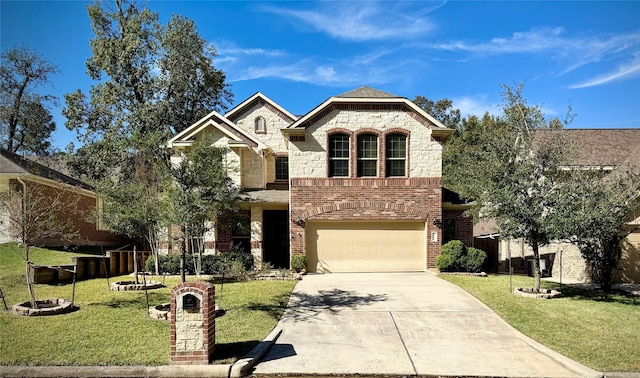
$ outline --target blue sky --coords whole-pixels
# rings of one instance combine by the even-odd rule
[[[148,1],[147,6],[158,13],[163,23],[174,13],[194,19],[201,35],[217,48],[216,67],[225,71],[237,104],[259,90],[294,114],[303,115],[329,97],[365,85],[412,99],[419,94],[433,100],[448,98],[465,114],[497,113],[500,102],[500,84],[525,83],[525,96],[530,104],[539,104],[548,116],[564,116],[570,103],[577,116],[570,128],[640,128],[640,2],[587,1],[524,2],[338,1],[295,2],[291,1]],[[60,71],[42,91],[60,97],[79,88],[87,93],[92,83],[86,74],[85,59],[90,56],[89,42],[92,37],[85,1],[2,1],[0,5],[0,47],[3,52],[16,45],[27,45],[58,66]],[[53,144],[62,149],[75,137],[65,129],[59,106],[53,109],[58,125]]]

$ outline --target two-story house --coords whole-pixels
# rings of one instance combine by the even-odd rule
[[[276,267],[288,268],[291,255],[306,254],[309,272],[423,271],[434,267],[444,239],[459,239],[470,245],[472,241],[472,220],[462,214],[469,207],[442,187],[442,144],[454,133],[408,99],[365,87],[330,98],[301,117],[296,117],[261,93],[257,93],[222,116],[214,111],[171,139],[167,144],[175,160],[181,159],[182,153],[205,132],[213,136],[216,145],[228,148],[226,159],[232,179],[246,190],[244,227],[220,227],[224,220],[213,221],[205,239],[205,247],[208,252],[229,250],[231,243],[241,244],[250,249],[257,263],[267,262]]]

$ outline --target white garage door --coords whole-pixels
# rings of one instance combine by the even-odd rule
[[[341,222],[306,222],[306,233],[307,253],[310,271],[319,273],[334,272],[368,272],[425,271],[425,222]]]

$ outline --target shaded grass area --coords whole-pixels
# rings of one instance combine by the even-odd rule
[[[509,275],[494,275],[486,278],[455,276],[440,277],[459,286],[483,302],[516,329],[540,343],[564,355],[596,370],[603,371],[640,371],[640,299],[623,293],[604,293],[599,290],[584,287],[567,285],[562,286],[551,282],[543,282],[543,288],[560,290],[564,296],[550,300],[526,298],[510,294]],[[533,287],[533,279],[527,277],[513,276],[513,287]]]
[[[135,292],[111,291],[105,278],[77,282],[75,301],[80,310],[67,314],[45,317],[17,317],[0,309],[0,365],[161,365],[170,363],[170,326],[168,322],[148,318],[145,291]],[[216,319],[216,349],[214,353],[215,363],[231,362],[247,353],[273,329],[284,309],[294,285],[295,281],[246,281],[242,282],[226,282],[221,290],[220,282],[215,284],[217,305],[226,310],[226,314]],[[24,261],[15,250],[15,244],[0,245],[0,287],[6,296],[8,305],[27,301],[29,296],[24,275]],[[68,264],[73,253],[38,249],[33,251],[31,260],[38,264]],[[72,299],[72,284],[59,285],[35,285],[36,296],[40,299],[55,297]],[[149,304],[156,305],[169,302],[172,287],[180,283],[179,278],[167,278],[163,280],[166,287],[149,291]],[[111,277],[110,281],[131,280],[131,276]],[[162,278],[151,278],[162,282]]]

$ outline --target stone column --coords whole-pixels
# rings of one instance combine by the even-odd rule
[[[199,281],[195,282],[186,282],[176,286],[172,289],[171,304],[171,365],[205,365],[210,363],[215,346],[215,286],[207,282]]]
[[[250,243],[251,247],[251,253],[254,259],[254,263],[256,267],[261,267],[263,260],[263,208],[259,206],[251,206],[251,213],[250,217],[251,239]]]

